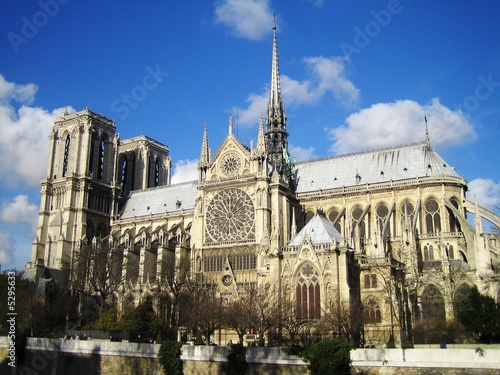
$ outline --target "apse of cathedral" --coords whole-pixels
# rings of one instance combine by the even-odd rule
[[[360,310],[364,341],[371,342],[385,341],[389,332],[405,331],[423,319],[453,320],[461,297],[467,289],[477,284],[483,292],[498,298],[498,290],[486,289],[481,284],[480,276],[491,271],[491,264],[500,247],[497,234],[487,234],[482,227],[483,218],[500,227],[500,217],[468,199],[466,181],[434,151],[428,138],[415,143],[294,163],[288,151],[287,117],[281,93],[276,32],[274,27],[270,91],[266,114],[260,118],[255,144],[245,145],[233,134],[232,118],[227,123],[227,136],[212,154],[207,126],[202,130],[197,180],[171,185],[171,160],[168,147],[146,136],[123,140],[119,138],[115,122],[88,109],[73,114],[63,113],[56,120],[50,137],[51,143],[47,174],[41,183],[41,203],[37,233],[25,273],[39,280],[59,272],[61,280],[71,286],[77,273],[96,266],[92,263],[82,266],[83,247],[105,248],[109,265],[108,283],[117,283],[115,297],[119,306],[126,302],[138,304],[146,298],[155,298],[154,290],[173,272],[182,272],[184,263],[190,276],[215,284],[223,298],[235,299],[246,285],[262,286],[294,302],[299,316],[312,320],[321,318],[333,298],[346,303],[352,315]]]

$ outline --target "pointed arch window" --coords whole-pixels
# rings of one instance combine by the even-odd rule
[[[455,259],[455,256],[454,249],[453,245],[449,244],[447,244],[446,248],[447,254],[449,259]]]
[[[461,232],[460,222],[459,221],[452,210],[447,207],[449,223],[450,232]],[[458,202],[456,198],[451,198],[450,201],[454,208],[458,210],[459,209]]]
[[[425,245],[423,249],[424,255],[424,260],[427,261],[433,261],[434,259],[434,252],[433,245],[428,244],[426,245]]]
[[[121,171],[121,182],[124,189],[127,181],[127,178],[128,162],[126,157],[123,161]]]
[[[371,286],[370,276],[371,275],[368,274],[364,275],[364,287],[365,289],[369,289]]]
[[[414,219],[415,209],[413,205],[410,201],[406,201],[402,204],[401,208],[401,212],[403,220],[403,224],[406,226],[410,227],[413,223]]]
[[[105,151],[105,143],[104,139],[101,139],[99,143],[99,149],[98,164],[97,179],[102,180],[103,178],[104,165]]]
[[[456,290],[454,295],[453,298],[453,306],[456,319],[457,318],[466,301],[471,289],[471,288],[468,284],[462,283]]]
[[[352,210],[351,214],[352,220],[352,225],[351,227],[354,232],[355,229],[357,225],[359,229],[359,235],[361,242],[361,244],[364,244],[364,241],[366,233],[365,216],[361,221],[361,217],[363,213],[363,211],[360,207],[356,207]]]
[[[428,285],[425,289],[422,295],[422,314],[424,319],[444,321],[446,319],[445,308],[445,304],[444,299],[441,293],[437,287],[433,285]]]
[[[441,232],[441,224],[440,209],[438,204],[435,199],[431,198],[425,204],[425,219],[427,234],[437,233]]]
[[[299,270],[296,288],[296,305],[298,318],[303,319],[320,319],[321,315],[319,275],[316,270],[310,263],[306,263]]]
[[[159,174],[160,168],[159,164],[158,159],[155,160],[154,171],[154,185],[155,187],[159,186]]]
[[[377,301],[374,297],[369,297],[367,301],[365,302],[364,307],[364,320],[365,324],[372,324],[381,323],[381,312],[380,307]]]
[[[339,214],[339,212],[336,208],[332,208],[328,214],[328,218],[330,222],[335,223],[334,226],[339,232],[339,233],[343,233],[341,231],[340,218],[335,222]]]
[[[67,174],[69,160],[70,144],[70,135],[68,134],[65,141],[64,155],[63,162],[63,168],[62,175],[64,178]]]
[[[389,214],[389,210],[386,204],[381,204],[377,206],[376,211],[376,217],[377,227],[376,229],[379,234],[379,235],[383,242],[389,235],[390,237],[390,226],[387,227],[387,233],[386,231],[384,238],[381,237],[385,234],[381,231],[383,231],[385,222]]]
[[[365,274],[364,277],[364,285],[365,289],[375,288],[375,290],[378,286],[378,282],[377,275],[375,274]]]

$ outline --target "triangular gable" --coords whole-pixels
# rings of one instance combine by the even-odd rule
[[[304,227],[289,243],[288,246],[301,246],[306,239],[313,245],[324,244],[328,244],[334,241],[340,242],[342,240],[342,236],[329,220],[321,213],[317,213]]]

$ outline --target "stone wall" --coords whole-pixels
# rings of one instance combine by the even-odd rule
[[[356,349],[351,351],[351,359],[356,374],[375,375],[401,374],[408,375],[446,374],[461,375],[498,374],[500,366],[500,348],[496,347],[482,346],[481,350],[473,348],[457,348],[441,349],[437,348],[403,349]]]
[[[23,363],[18,366],[18,374],[54,375],[63,374],[81,375],[104,374],[144,374],[159,375],[163,374],[158,358],[159,344],[151,344],[120,342],[113,342],[102,340],[94,340],[90,341],[36,338],[29,338],[24,353],[17,352],[15,356],[23,356]],[[248,348],[247,355],[247,361],[248,365],[247,374],[307,375],[307,364],[295,356],[288,356],[277,348]],[[222,374],[222,366],[226,360],[229,347],[199,346],[192,346],[184,345],[182,349],[182,354],[181,358],[184,362],[184,374],[189,375]],[[8,342],[6,337],[0,337],[0,374],[12,373],[12,369],[8,365]]]
[[[96,340],[89,341],[34,338],[29,338],[24,353],[24,361],[17,368],[17,374],[42,375],[72,374],[77,375],[108,374],[140,374],[163,375],[158,359],[160,345]],[[440,349],[436,348],[396,349],[356,349],[351,351],[353,374],[374,375],[432,375],[437,374],[462,375],[497,374],[500,367],[500,347],[484,345],[480,350],[473,348],[456,348]],[[248,348],[246,357],[249,364],[246,374],[251,375],[271,374],[276,375],[308,375],[307,365],[299,357],[286,355],[280,348]],[[182,358],[184,362],[184,375],[220,374],[228,353],[229,347],[186,346],[182,347]],[[9,348],[7,337],[0,337],[0,374],[14,374],[8,363]],[[18,358],[23,354],[16,352]]]

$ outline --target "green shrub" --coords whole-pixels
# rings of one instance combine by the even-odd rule
[[[231,346],[227,357],[227,361],[224,367],[226,375],[244,375],[246,371],[247,364],[246,359],[246,349],[240,344],[235,344]]]
[[[171,341],[164,341],[161,345],[159,352],[159,361],[163,368],[164,373],[167,375],[183,375],[183,363],[181,359],[180,360],[182,343]]]
[[[350,352],[351,348],[349,344],[341,339],[336,338],[318,342],[305,349],[301,354],[304,359],[309,362],[309,368],[311,375],[331,375],[350,374],[351,365]]]

